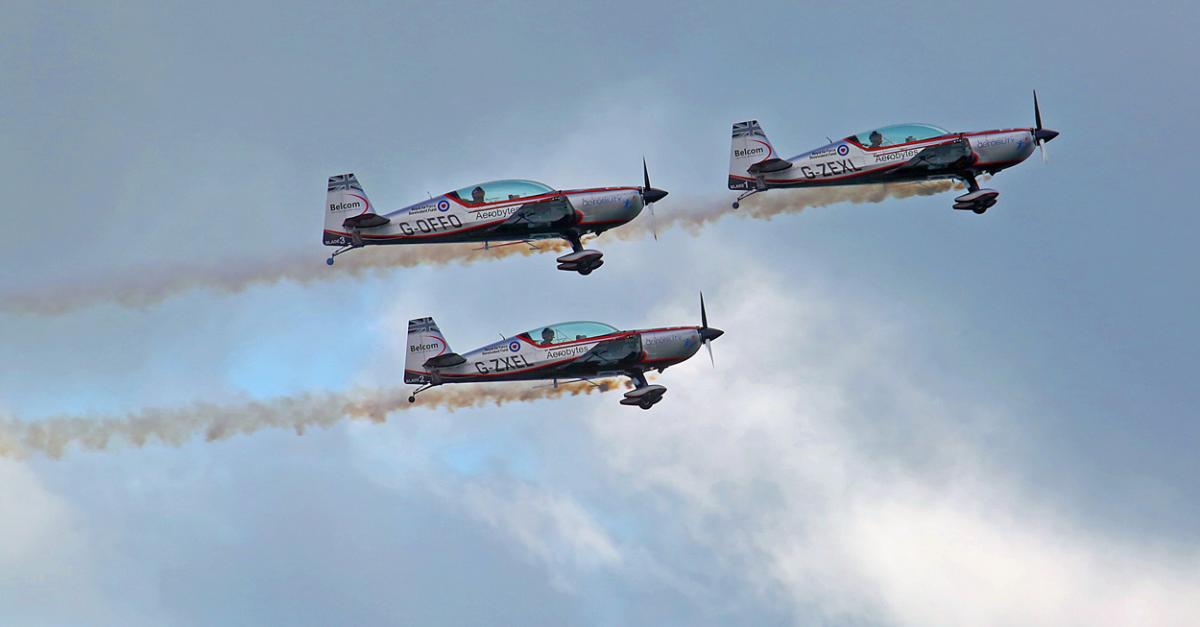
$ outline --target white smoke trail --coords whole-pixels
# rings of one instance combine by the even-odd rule
[[[456,263],[467,264],[512,256],[562,252],[568,247],[562,240],[543,240],[532,245],[519,244],[483,249],[479,244],[441,244],[372,247],[340,257],[336,266],[326,267],[320,254],[297,255],[247,264],[230,264],[219,267],[172,268],[168,270],[144,269],[135,277],[69,287],[50,286],[42,290],[2,295],[0,311],[33,314],[59,314],[100,302],[112,302],[129,308],[144,308],[188,290],[211,289],[226,293],[236,293],[254,286],[289,281],[303,284],[361,277],[394,268]],[[737,212],[730,207],[731,198],[693,203],[676,203],[675,210],[658,215],[657,222],[658,231],[680,228],[694,234],[709,224],[729,215],[746,218],[769,220],[776,216],[839,203],[877,203],[885,200],[937,194],[962,185],[951,181],[926,182],[821,188],[808,190],[775,190],[748,198]],[[609,231],[604,237],[626,240],[650,235],[650,220],[640,219],[634,223]]]
[[[553,387],[549,385],[533,386],[519,383],[499,384],[464,384],[439,387],[422,394],[415,405],[408,403],[409,389],[359,390],[348,393],[305,394],[225,406],[199,402],[188,407],[147,409],[122,416],[59,416],[36,421],[0,418],[0,457],[22,458],[36,452],[55,459],[60,458],[74,445],[84,450],[101,451],[118,444],[140,447],[153,442],[178,447],[201,436],[208,442],[223,440],[238,434],[250,434],[267,428],[290,428],[300,435],[312,427],[327,428],[344,420],[368,420],[381,423],[392,413],[418,407],[454,410],[493,404],[497,405],[608,391],[623,385],[613,378],[592,382],[569,382]]]

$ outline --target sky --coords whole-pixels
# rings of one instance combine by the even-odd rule
[[[0,426],[52,424],[291,399],[311,413],[315,396],[390,392],[400,386],[407,319],[432,315],[459,352],[550,322],[593,318],[623,328],[697,324],[702,289],[711,323],[727,332],[714,346],[715,368],[702,355],[658,377],[669,393],[651,412],[621,406],[614,392],[460,409],[404,407],[377,421],[323,414],[328,426],[191,437],[0,456],[0,623],[28,625],[757,624],[839,625],[1190,624],[1200,622],[1198,359],[1197,213],[1188,209],[1188,138],[1199,134],[1200,82],[1188,71],[1200,9],[1184,2],[1107,6],[1070,2],[969,6],[958,3],[458,3],[66,5],[17,1],[0,24],[0,166],[13,175],[5,207],[8,260],[0,274]],[[966,131],[1033,125],[1031,90],[1037,89],[1046,126],[1062,132],[1047,152],[988,181],[1000,200],[985,216],[950,210],[953,193],[810,208],[765,220],[735,213],[695,230],[668,228],[658,238],[601,236],[606,265],[588,277],[554,271],[551,255],[347,272],[342,261],[383,253],[357,250],[327,269],[318,236],[326,177],[354,171],[375,204],[388,209],[483,180],[528,177],[558,188],[639,184],[644,156],[654,184],[672,193],[655,208],[663,220],[731,202],[725,182],[730,123],[757,118],[779,151],[790,155],[881,124],[915,121]]]

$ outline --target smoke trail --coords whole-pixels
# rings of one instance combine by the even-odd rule
[[[345,419],[384,422],[390,413],[416,407],[456,409],[520,402],[609,391],[622,385],[613,378],[593,382],[573,382],[552,386],[530,386],[519,384],[469,384],[440,387],[423,394],[416,405],[408,403],[409,389],[359,390],[349,393],[305,394],[227,406],[204,403],[174,409],[148,409],[117,417],[60,416],[37,421],[0,420],[0,457],[22,458],[38,452],[55,459],[60,458],[74,444],[85,450],[102,451],[119,442],[137,447],[156,441],[176,448],[200,436],[209,442],[223,440],[238,434],[250,434],[267,428],[292,428],[299,436],[312,427],[327,428]]]
[[[657,227],[660,232],[673,228],[680,228],[694,235],[707,225],[726,216],[770,220],[779,215],[799,213],[806,209],[822,207],[839,203],[861,204],[882,202],[889,199],[900,199],[918,196],[929,196],[963,187],[960,182],[948,180],[822,188],[803,190],[776,190],[751,196],[741,203],[740,209],[734,210],[731,206],[732,197],[719,204],[707,203],[677,207],[669,212],[657,214]],[[639,220],[634,223],[609,232],[604,236],[619,239],[630,239],[650,235],[651,223],[645,220]]]
[[[517,244],[483,249],[479,244],[441,244],[373,247],[340,257],[336,266],[326,267],[318,254],[296,255],[244,264],[232,263],[217,267],[207,266],[140,270],[138,276],[95,284],[69,286],[49,286],[43,290],[3,295],[0,311],[39,314],[59,314],[99,302],[112,302],[131,308],[147,307],[182,292],[197,289],[211,289],[227,293],[236,293],[254,286],[289,281],[305,284],[314,282],[363,277],[389,269],[422,265],[469,264],[482,260],[541,253],[557,253],[568,249],[562,240],[544,240],[531,244]],[[962,185],[951,181],[926,182],[835,187],[806,190],[776,190],[748,198],[737,212],[730,207],[731,198],[676,203],[674,210],[657,215],[657,228],[660,232],[677,227],[693,234],[726,215],[768,220],[776,216],[837,203],[877,203],[885,200],[937,194]],[[651,227],[649,219],[641,218],[633,223],[608,232],[606,238],[626,240],[650,235]]]
[[[56,285],[20,293],[0,295],[0,311],[35,314],[57,315],[100,302],[112,302],[128,308],[145,308],[183,292],[199,289],[211,289],[232,295],[255,286],[290,281],[302,284],[367,276],[394,268],[455,263],[469,264],[481,260],[530,255],[545,252],[560,252],[570,247],[564,240],[546,240],[528,244],[520,243],[484,249],[481,244],[435,244],[416,246],[380,246],[339,257],[336,266],[327,267],[319,254],[293,255],[244,263],[231,263],[219,266],[175,266],[169,269],[141,268],[137,276],[114,279],[97,284]]]

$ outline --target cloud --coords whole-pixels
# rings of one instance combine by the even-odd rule
[[[412,438],[414,420],[351,430],[374,442],[399,433],[398,450],[426,450],[393,484],[454,508],[451,514],[478,522],[544,573],[553,588],[580,601],[603,590],[616,622],[642,616],[641,609],[611,609],[621,596],[644,593],[656,608],[667,598],[682,605],[670,617],[705,615],[713,622],[763,615],[775,608],[799,623],[957,624],[1078,623],[1134,624],[1194,622],[1198,581],[1194,548],[1170,551],[1144,539],[1111,537],[1071,512],[1057,510],[1015,485],[996,444],[1022,438],[1007,407],[953,398],[954,380],[936,380],[909,366],[922,347],[909,321],[866,297],[834,291],[808,273],[781,274],[752,262],[727,267],[717,257],[701,260],[693,270],[717,287],[706,293],[711,321],[728,332],[715,346],[719,368],[711,369],[703,358],[674,367],[660,379],[671,391],[652,412],[629,411],[603,399],[574,405],[585,413],[570,420],[546,421],[545,416],[560,416],[567,401],[517,411],[496,407],[454,416],[453,430],[474,423],[472,437],[489,441],[531,412],[522,433],[538,470],[517,479],[484,463],[476,476],[456,475],[432,454],[462,435],[450,430],[423,441]],[[382,394],[330,395],[314,406],[253,404],[162,412],[150,424],[171,429],[163,440],[174,444],[200,435],[215,440],[265,427],[301,427],[329,423],[346,414],[377,419],[407,405],[402,390]],[[695,318],[693,296],[686,286],[668,286],[657,305],[642,314],[647,325]],[[90,438],[37,438],[51,453]],[[72,547],[72,529],[50,526]],[[98,427],[69,422],[86,436]],[[121,425],[145,425],[137,415]]]
[[[564,568],[585,570],[603,567],[619,567],[623,559],[620,551],[606,530],[596,522],[588,511],[569,495],[551,493],[526,484],[513,482],[506,485],[469,483],[453,493],[472,516],[483,521],[510,538],[533,558],[546,564],[551,572],[560,573]],[[555,584],[570,587],[566,580],[558,579]]]
[[[615,487],[669,505],[670,516],[654,518],[661,527],[642,541],[652,551],[668,535],[685,535],[697,554],[709,553],[748,587],[786,604],[797,622],[861,622],[903,625],[1106,624],[1190,624],[1200,619],[1194,600],[1200,596],[1200,570],[1196,548],[1172,553],[1148,539],[1108,537],[1081,520],[1018,490],[989,445],[1018,437],[1004,407],[980,407],[939,396],[937,386],[901,366],[913,347],[901,321],[875,322],[864,303],[833,302],[805,286],[790,285],[778,274],[741,268],[742,285],[712,293],[709,310],[720,310],[729,341],[717,346],[720,370],[685,364],[672,373],[669,396],[648,421],[598,411],[589,421]],[[699,567],[693,563],[676,563],[677,576]]]
[[[145,603],[135,612],[127,612],[121,600],[112,596],[105,582],[127,582],[125,575],[103,574],[96,564],[109,555],[103,550],[97,550],[96,539],[86,527],[86,522],[70,504],[49,490],[26,464],[0,458],[0,566],[0,607],[4,607],[5,621],[14,624],[154,624],[155,607]]]
[[[999,486],[968,481],[949,489],[905,482],[890,489],[889,494],[862,500],[849,510],[833,538],[866,585],[875,592],[883,613],[899,623],[917,625],[997,625],[1001,624],[1108,625],[1178,625],[1195,623],[1199,614],[1194,601],[1200,594],[1200,554],[1173,554],[1149,540],[1136,543],[1105,538],[1062,520]],[[806,559],[803,555],[783,555],[782,564]]]

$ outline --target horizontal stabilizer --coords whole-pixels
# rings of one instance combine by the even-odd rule
[[[390,219],[373,213],[364,213],[346,218],[343,222],[343,227],[347,228],[358,229],[377,227],[390,223]]]
[[[790,161],[779,158],[771,158],[764,161],[758,162],[748,166],[747,171],[753,175],[777,172],[789,169],[793,165]]]
[[[424,362],[424,367],[430,369],[448,368],[460,365],[467,361],[464,357],[456,353],[451,352],[439,355],[429,359]]]

